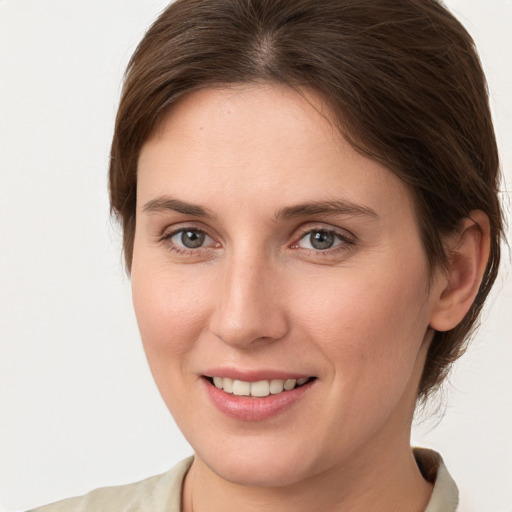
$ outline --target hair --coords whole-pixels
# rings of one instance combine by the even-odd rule
[[[131,270],[136,216],[137,162],[141,147],[172,105],[186,94],[203,88],[265,82],[285,84],[298,90],[307,88],[319,94],[331,109],[341,134],[361,153],[385,165],[411,187],[420,231],[430,268],[446,267],[448,259],[443,243],[444,236],[455,231],[474,208],[483,210],[490,219],[491,248],[489,261],[476,299],[461,323],[449,332],[434,332],[417,396],[422,401],[440,386],[453,362],[464,352],[485,300],[496,277],[499,264],[502,220],[498,196],[499,160],[488,100],[487,85],[473,40],[461,24],[437,0],[177,0],[164,10],[143,38],[128,65],[112,143],[109,182],[112,213],[119,219],[123,229],[123,245],[127,271]]]

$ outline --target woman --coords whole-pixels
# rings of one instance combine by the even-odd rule
[[[163,13],[145,36],[130,63],[115,128],[110,171],[111,205],[123,225],[125,261],[131,277],[135,309],[146,354],[161,395],[196,454],[168,473],[127,487],[105,489],[38,510],[309,510],[456,511],[458,491],[438,454],[410,448],[410,429],[415,406],[437,390],[452,363],[461,353],[497,273],[502,225],[497,192],[498,160],[483,74],[470,37],[459,23],[435,0],[418,1],[210,0],[178,0]]]

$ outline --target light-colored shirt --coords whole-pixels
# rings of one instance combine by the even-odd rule
[[[29,512],[181,512],[181,492],[184,479],[193,461],[193,456],[180,462],[168,472],[131,484],[97,489],[81,497],[71,498],[35,509]],[[433,451],[424,449],[415,449],[414,453],[420,469],[425,478],[435,484],[426,512],[456,512],[458,501],[458,491],[439,454]]]

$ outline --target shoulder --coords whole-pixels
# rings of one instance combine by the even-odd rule
[[[28,512],[88,512],[92,511],[111,512],[153,512],[163,510],[170,512],[180,512],[181,491],[183,480],[194,458],[190,457],[180,462],[168,472],[131,484],[97,489],[83,496],[67,499],[35,509]]]

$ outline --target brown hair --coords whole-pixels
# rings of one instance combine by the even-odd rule
[[[110,180],[111,208],[123,224],[125,264],[130,272],[133,249],[136,209],[137,165],[140,148],[171,105],[190,91],[212,86],[266,81],[283,83],[295,88],[308,87],[318,92],[330,106],[338,121],[341,132],[359,151],[385,165],[412,187],[422,238],[431,268],[446,265],[447,259],[442,241],[474,209],[481,209],[489,216],[491,224],[491,254],[479,292],[473,305],[461,323],[451,331],[434,333],[419,390],[419,397],[423,399],[442,382],[451,365],[462,353],[498,271],[502,225],[498,196],[499,162],[488,101],[486,81],[471,37],[459,22],[436,0],[178,0],[164,10],[140,43],[129,64],[117,117],[111,151]]]

